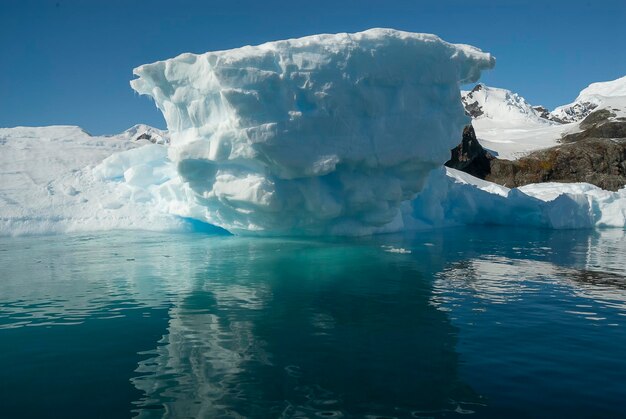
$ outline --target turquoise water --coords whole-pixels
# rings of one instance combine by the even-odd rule
[[[613,417],[626,415],[626,239],[624,231],[556,231],[479,228],[337,240],[262,239],[194,234],[165,234],[130,232],[0,239],[0,417],[92,417],[459,417]]]

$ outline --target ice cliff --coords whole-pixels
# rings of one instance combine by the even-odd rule
[[[180,209],[184,214],[238,232],[325,234],[363,234],[399,229],[402,222],[399,209],[402,202],[412,199],[422,188],[428,172],[446,160],[450,149],[458,143],[463,127],[468,121],[461,104],[459,84],[476,82],[482,70],[492,68],[495,61],[490,55],[470,46],[446,43],[434,35],[410,33],[387,29],[373,29],[353,34],[319,35],[197,55],[184,54],[172,59],[138,67],[131,85],[137,92],[151,96],[164,115],[172,141],[168,154],[183,182],[194,193],[191,207]]]

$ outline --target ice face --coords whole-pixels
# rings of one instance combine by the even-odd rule
[[[512,189],[479,179],[451,168],[442,168],[431,172],[426,186],[414,201],[404,205],[404,216],[406,227],[414,229],[468,224],[483,225],[506,225],[561,229],[605,227],[624,228],[626,224],[626,188],[614,192],[603,190],[593,185],[585,183],[550,183],[534,184]]]
[[[385,29],[373,29],[355,34],[319,35],[199,55],[184,54],[172,59],[138,67],[131,85],[137,92],[151,96],[165,117],[172,140],[168,153],[182,179],[193,192],[195,217],[235,232],[261,232],[265,234],[366,234],[397,229],[402,221],[399,210],[401,202],[412,199],[421,189],[428,172],[448,158],[450,149],[458,143],[463,126],[468,122],[460,102],[459,83],[476,82],[482,70],[493,67],[495,61],[490,55],[470,46],[449,44],[433,35],[417,34]]]

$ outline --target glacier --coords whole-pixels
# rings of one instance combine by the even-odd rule
[[[151,96],[164,116],[172,141],[168,154],[183,181],[193,191],[194,217],[236,233],[291,234],[365,234],[397,230],[401,221],[400,203],[411,199],[420,191],[428,173],[448,158],[450,148],[457,144],[463,127],[468,121],[460,101],[459,84],[476,82],[482,71],[495,65],[493,56],[470,46],[446,43],[434,35],[410,33],[388,29],[372,29],[354,34],[317,35],[198,55],[184,54],[172,59],[138,67],[131,85],[138,93]]]

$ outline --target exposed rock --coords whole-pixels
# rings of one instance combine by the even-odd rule
[[[143,132],[143,133],[134,137],[134,141],[146,140],[149,141],[154,144],[169,144],[169,138],[162,134],[163,133],[149,132]]]
[[[462,102],[464,106],[466,114],[472,118],[476,118],[483,115],[484,113],[478,101],[473,99],[473,93],[480,91],[484,87],[478,83],[467,95],[462,96]]]
[[[145,139],[146,140],[150,141],[154,143],[155,142],[150,134],[146,133],[143,133],[135,138],[136,141]]]
[[[483,148],[477,140],[474,129],[471,124],[465,127],[463,131],[462,141],[458,146],[451,150],[451,159],[445,163],[446,166],[463,171],[479,178],[484,179],[490,172],[490,161],[494,159],[494,156]]]
[[[581,140],[593,138],[600,138],[611,139],[626,138],[626,120],[623,118],[616,118],[616,114],[607,109],[603,109],[590,113],[579,125],[581,132],[570,134],[565,136],[560,140],[564,143],[568,143],[577,142]]]
[[[516,187],[532,183],[551,182],[585,182],[593,184],[607,190],[617,190],[626,185],[626,139],[613,140],[598,138],[589,138],[572,143],[534,152],[527,156],[515,161],[495,159],[491,161],[490,172],[484,179],[510,187]]]
[[[531,107],[537,112],[537,113],[540,117],[545,119],[551,121],[563,124],[567,122],[563,120],[557,116],[553,114],[546,108],[540,105]]]
[[[576,102],[570,105],[563,106],[556,109],[550,113],[551,120],[558,121],[562,123],[566,123],[577,122],[587,117],[598,105],[594,103],[585,101],[586,102]]]
[[[546,108],[540,105],[536,106],[531,107],[539,114],[539,116],[545,119],[549,119],[550,111]]]

